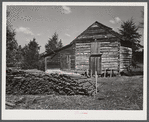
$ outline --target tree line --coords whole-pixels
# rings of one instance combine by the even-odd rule
[[[38,43],[34,37],[32,41],[31,39],[30,42],[23,47],[20,45],[18,45],[16,38],[15,40],[16,33],[12,26],[8,25],[7,26],[7,30],[6,49],[6,63],[7,67],[19,67],[23,69],[37,69],[44,70],[44,59],[40,57],[43,56],[39,53],[40,51],[40,47],[41,47]],[[63,46],[61,38],[59,41],[58,37],[58,34],[55,32],[53,36],[50,38],[45,46],[46,53],[49,53],[53,51],[62,47]]]
[[[16,33],[12,26],[7,21],[6,34],[7,32],[6,39],[6,63],[7,67],[19,67],[23,69],[37,69],[44,70],[44,60],[45,59],[41,58],[41,54],[39,53],[40,49],[40,46],[34,37],[32,41],[31,39],[30,42],[23,47],[20,45],[18,45],[16,38],[15,39]],[[132,62],[135,62],[136,58],[134,55],[134,53],[138,48],[139,50],[140,40],[141,36],[138,31],[140,25],[136,25],[136,24],[133,19],[130,19],[130,20],[123,22],[122,23],[120,27],[119,32],[120,33],[125,44],[131,44],[132,51],[133,55]],[[45,51],[46,53],[55,52],[53,51],[60,48],[63,46],[61,38],[59,41],[58,34],[55,32],[52,37],[48,39],[47,44],[45,44]],[[141,23],[142,26],[145,23]]]

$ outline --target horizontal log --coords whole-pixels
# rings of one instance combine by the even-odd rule
[[[130,65],[132,63],[130,62],[124,62],[119,64],[122,66]]]
[[[88,66],[89,66],[89,63],[79,62],[81,63],[76,63],[76,66],[83,66],[81,65],[86,66],[84,65]]]
[[[89,64],[89,61],[85,60],[84,61],[78,60],[76,60],[76,64],[84,63]]]
[[[111,55],[115,54],[119,54],[118,51],[112,52],[113,51],[109,52],[105,52],[101,55],[108,55],[113,54]]]
[[[120,52],[120,55],[132,55],[132,52]]]
[[[121,67],[129,66],[131,64],[129,63],[124,63],[126,64],[121,63],[120,66]]]
[[[130,63],[132,61],[130,60],[120,60],[120,63]]]
[[[77,44],[78,43],[86,43],[95,42],[95,38],[94,40],[92,36],[91,37],[87,37],[81,38],[83,37],[78,38],[75,40]],[[114,41],[118,38],[113,37],[109,38],[100,38],[96,37],[96,42],[116,42]]]
[[[127,54],[132,54],[132,51],[127,52],[129,51],[121,51],[120,49],[120,54],[126,53]]]
[[[120,56],[120,59],[131,59],[133,57],[131,56]]]
[[[81,56],[83,57],[79,56],[76,56],[76,60],[89,60],[89,56]]]
[[[102,42],[100,46],[103,47],[118,47],[118,44],[116,43],[114,43],[102,44]]]
[[[89,66],[76,66],[75,69],[78,70],[79,69],[80,70],[89,69]]]
[[[133,58],[129,57],[124,58],[120,57],[120,60],[131,60]]]
[[[91,43],[76,43],[76,46],[83,45],[91,45]]]
[[[120,63],[127,62],[131,62],[131,60],[120,60]]]
[[[102,61],[102,63],[108,63],[111,62],[109,63],[117,62],[118,64],[118,60],[111,60],[109,61],[105,60],[107,61]]]
[[[92,46],[90,45],[79,45],[75,47],[75,49],[82,48],[90,48]]]
[[[107,60],[119,59],[117,58],[119,57],[112,58],[106,57],[108,58],[102,58],[102,61]]]
[[[132,50],[132,49],[128,47],[120,46],[120,49]]]
[[[119,48],[116,47],[100,47],[101,50],[108,49],[108,50],[113,49],[114,49],[114,50]]]
[[[115,41],[110,42],[112,41],[105,42],[101,42],[101,44],[110,44],[117,43],[118,45],[119,42],[114,39],[112,39],[110,40],[115,40]]]
[[[76,53],[76,57],[79,56],[85,56],[85,55],[89,57],[90,55],[90,53]]]
[[[120,52],[117,50],[109,50],[111,51],[104,50],[100,50],[100,54],[101,52],[103,56],[104,53],[111,53],[109,52],[113,53],[111,52],[118,53]]]
[[[102,58],[117,58],[119,56],[117,55],[106,55],[102,56]]]
[[[85,61],[84,62],[82,61],[83,62],[76,61],[75,64],[78,65],[83,65],[84,64],[89,65],[89,62]]]
[[[102,72],[106,70],[107,69],[114,70],[118,70],[118,68],[116,67],[102,67],[101,71],[102,69]]]
[[[132,56],[132,54],[126,53],[120,53],[120,56]]]
[[[108,63],[110,64],[106,63],[102,63],[102,65],[103,67],[108,66],[118,66],[118,63]]]
[[[106,52],[115,52],[113,51],[118,52],[118,49],[100,49],[100,52],[103,52],[101,53]]]
[[[118,45],[114,44],[116,45],[100,45],[101,48],[107,47],[112,48],[118,48]]]
[[[90,54],[88,52],[89,55],[77,55],[76,58],[81,58],[82,57],[89,58],[90,56]],[[80,54],[80,53],[79,52],[79,54]]]
[[[76,46],[75,50],[76,49],[80,49],[81,48],[86,49],[90,49],[92,47],[90,46]]]
[[[76,57],[80,56],[84,56],[89,57],[91,55],[89,54],[79,54],[81,53],[78,54],[77,52]]]
[[[76,53],[90,53],[92,51],[88,50],[76,50]]]

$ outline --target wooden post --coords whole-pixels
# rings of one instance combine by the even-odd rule
[[[89,76],[89,72],[87,68],[86,73],[88,78]]]
[[[112,77],[112,68],[110,72],[110,77]]]
[[[105,68],[104,77],[106,77],[106,70]]]
[[[96,83],[96,95],[97,93],[97,77],[98,79],[97,75],[97,71],[95,71],[95,75]]]

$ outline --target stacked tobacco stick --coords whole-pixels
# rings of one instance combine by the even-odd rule
[[[31,95],[44,94],[48,94],[67,95],[92,95],[94,92],[94,84],[87,80],[80,82],[77,81],[79,80],[74,79],[67,75],[63,74],[59,75],[60,74],[53,74],[39,73],[35,73],[17,72],[8,72],[6,76],[6,94],[21,95]]]

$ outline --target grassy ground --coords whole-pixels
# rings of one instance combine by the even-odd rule
[[[75,110],[103,110],[142,110],[143,106],[143,76],[134,76],[130,77],[124,76],[120,76],[122,77],[102,78],[98,78],[98,93],[94,96],[82,96],[80,95],[68,96],[48,95],[6,95],[6,101],[12,103],[16,103],[15,107],[6,106],[6,109],[60,109],[64,110],[68,109]],[[95,83],[95,79],[93,77],[92,82]]]

